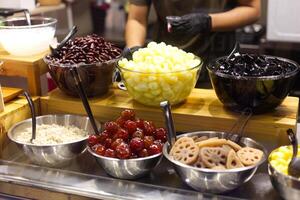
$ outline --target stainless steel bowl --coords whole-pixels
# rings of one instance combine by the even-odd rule
[[[299,200],[300,194],[300,180],[294,177],[289,176],[282,173],[276,170],[270,163],[270,158],[269,156],[268,163],[268,171],[273,187],[275,188],[282,198],[289,200]]]
[[[163,153],[166,158],[172,163],[176,171],[180,177],[186,184],[194,189],[202,192],[217,193],[223,193],[234,189],[238,187],[244,183],[250,180],[255,173],[259,165],[261,165],[266,159],[267,152],[263,146],[253,140],[249,138],[243,137],[239,144],[242,146],[247,146],[259,149],[264,152],[264,156],[260,162],[255,165],[241,168],[224,170],[213,170],[204,168],[200,168],[189,166],[177,161],[173,160],[169,154],[168,147],[168,143],[165,144],[163,148]],[[214,137],[225,138],[229,135],[225,132],[205,131],[201,131],[197,132],[193,132],[181,135],[178,137],[189,136],[208,136],[209,138]],[[235,140],[236,136],[230,137]]]
[[[32,163],[44,166],[56,167],[60,166],[64,166],[70,163],[72,159],[83,152],[86,148],[86,143],[88,136],[84,137],[83,139],[72,142],[60,144],[52,145],[41,145],[24,143],[16,140],[15,138],[16,134],[25,131],[23,130],[32,126],[32,119],[27,119],[16,124],[8,131],[8,135],[9,139],[15,143],[26,155]],[[88,132],[88,133],[92,133],[93,130],[88,117],[83,116],[71,115],[45,115],[37,117],[37,125],[46,124],[50,125],[52,124],[56,124],[64,126],[68,126],[72,125],[84,130]]]
[[[100,165],[106,172],[108,174],[114,177],[122,179],[135,179],[143,176],[150,172],[153,169],[160,163],[162,157],[162,153],[146,157],[141,158],[129,159],[120,159],[107,157],[96,154],[89,146],[88,148],[88,152],[92,154]]]

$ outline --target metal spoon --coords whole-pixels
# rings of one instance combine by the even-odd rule
[[[236,42],[234,48],[231,52],[226,59],[226,61],[230,60],[232,56],[236,53],[240,51],[240,46],[239,42]]]
[[[82,82],[80,76],[76,67],[72,67],[70,70],[75,82],[76,88],[77,86],[77,91],[81,99],[85,109],[87,113],[91,123],[93,129],[95,134],[97,135],[99,133],[96,122],[89,104],[87,96],[85,91],[82,85]]]
[[[294,177],[300,178],[300,158],[297,158],[298,148],[298,143],[296,135],[293,131],[292,129],[288,129],[287,132],[289,139],[293,148],[293,155],[288,167],[288,174]]]
[[[164,101],[160,103],[160,106],[164,112],[165,120],[165,124],[167,128],[168,135],[167,140],[168,138],[169,148],[170,150],[176,141],[176,133],[172,116],[171,109],[170,105],[168,101]]]
[[[36,136],[36,116],[35,107],[33,101],[28,93],[25,90],[24,94],[29,104],[30,110],[31,110],[32,124],[32,137],[30,141],[32,144],[34,140],[35,140]]]
[[[25,9],[23,11],[28,25],[31,26],[32,25],[31,22],[31,18],[29,10]]]
[[[240,115],[238,119],[234,124],[228,133],[228,137],[225,139],[229,139],[232,140],[237,143],[239,143],[244,134],[244,130],[247,124],[253,113],[251,108],[245,108]],[[237,135],[237,136],[234,140],[232,137],[233,135]]]
[[[56,48],[54,48],[50,45],[49,47],[52,55],[57,56],[58,54],[58,53],[63,46],[65,46],[65,45],[77,32],[78,31],[77,26],[73,26],[69,33],[67,35],[60,43]]]

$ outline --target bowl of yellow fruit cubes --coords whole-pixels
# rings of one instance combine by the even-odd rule
[[[290,200],[299,200],[300,194],[300,177],[293,177],[289,175],[288,174],[288,166],[293,154],[292,146],[282,146],[272,151],[268,159],[268,172],[270,176],[271,181],[274,187],[280,195],[282,198]],[[297,157],[300,157],[300,153],[298,150],[298,154]]]
[[[141,48],[135,51],[132,55],[132,59],[123,58],[118,61],[118,68],[121,73],[122,80],[124,83],[130,96],[135,100],[145,105],[152,106],[159,106],[160,102],[168,100],[171,105],[177,104],[183,101],[188,97],[195,85],[199,75],[203,63],[200,58],[191,53],[188,53],[176,47],[163,43],[150,42],[145,48]]]

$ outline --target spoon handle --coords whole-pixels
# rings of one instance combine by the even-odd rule
[[[95,134],[98,134],[98,130],[93,114],[89,104],[87,96],[84,89],[82,85],[81,79],[76,67],[72,67],[70,70],[75,82],[75,84],[77,88],[78,93],[81,99],[85,109],[87,113],[91,123],[93,129]]]
[[[56,50],[58,50],[64,46],[69,40],[69,39],[73,37],[77,32],[78,31],[77,26],[73,26],[69,33],[68,34],[60,43],[56,48]]]
[[[287,132],[288,136],[293,148],[293,154],[292,159],[295,159],[297,155],[298,151],[298,144],[295,133],[294,133],[292,129],[288,129]]]
[[[165,122],[166,128],[167,126],[168,138],[169,148],[172,148],[176,140],[176,133],[175,129],[172,115],[171,110],[171,108],[168,101],[164,101],[160,103],[160,106],[164,112]]]
[[[28,94],[25,90],[24,95],[26,98],[29,104],[30,110],[31,110],[32,124],[32,136],[31,141],[35,139],[36,137],[36,116],[35,107],[32,99],[29,94]]]
[[[226,59],[227,62],[235,53],[240,51],[240,46],[239,42],[236,42],[234,48],[233,49]]]

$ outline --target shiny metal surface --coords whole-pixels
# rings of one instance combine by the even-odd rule
[[[86,148],[86,141],[88,136],[80,140],[73,142],[66,143],[62,144],[50,145],[46,145],[26,144],[15,140],[15,135],[27,128],[31,127],[32,121],[31,119],[27,119],[14,125],[8,132],[8,138],[12,141],[25,153],[32,163],[44,166],[64,166],[70,163],[70,161],[78,155],[82,153]],[[37,121],[37,125],[46,124],[56,124],[65,126],[72,125],[84,130],[86,130],[89,134],[93,130],[90,123],[89,119],[87,117],[74,115],[44,115],[36,118]]]
[[[253,140],[253,139],[242,137],[239,144],[243,146],[247,146],[257,148],[264,152],[264,156],[260,162],[255,165],[241,168],[226,170],[217,170],[203,169],[186,165],[174,160],[169,156],[168,149],[168,143],[164,144],[163,152],[164,156],[172,163],[181,180],[194,189],[203,192],[216,193],[216,194],[225,192],[230,191],[240,186],[251,179],[255,173],[259,165],[261,165],[266,159],[267,152],[266,152],[265,148]],[[185,136],[205,136],[212,137],[227,138],[227,134],[223,132],[207,131],[200,131],[198,132],[193,132],[181,135],[180,137]],[[234,136],[237,137],[237,135]]]
[[[127,159],[123,159],[111,158],[103,156],[101,156],[93,152],[90,147],[87,147],[89,153],[94,156],[96,160],[101,166],[105,171],[108,174],[114,177],[124,179],[134,179],[139,178],[147,174],[148,173],[157,166],[160,162],[162,157],[162,153],[143,158]]]
[[[289,176],[283,174],[277,171],[270,163],[270,158],[269,156],[268,163],[268,172],[273,186],[277,191],[282,198],[289,200],[299,200],[300,196],[300,180],[296,178]]]

